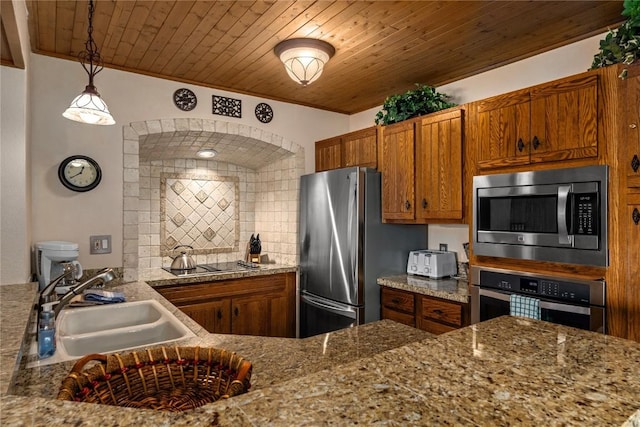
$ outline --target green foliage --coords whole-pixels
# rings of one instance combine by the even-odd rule
[[[407,91],[406,93],[389,96],[384,102],[382,109],[376,114],[375,123],[386,125],[402,121],[414,117],[438,111],[455,106],[456,104],[448,101],[449,96],[439,93],[433,88],[427,85],[416,84],[417,89]]]
[[[600,41],[600,52],[594,56],[594,60],[590,69],[600,68],[619,63],[630,64],[640,58],[640,0],[624,0],[624,9],[621,15],[629,17],[617,30],[610,30],[607,34],[604,39]]]

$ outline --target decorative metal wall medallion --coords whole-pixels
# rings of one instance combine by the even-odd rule
[[[213,95],[213,104],[212,113],[214,114],[226,116],[230,117],[241,118],[241,100],[219,96]]]
[[[197,98],[193,91],[185,88],[182,88],[175,91],[173,95],[174,104],[180,109],[184,111],[190,111],[194,109],[197,104]]]
[[[259,103],[255,109],[255,114],[258,120],[263,123],[269,123],[273,118],[273,111],[270,105],[263,103]]]

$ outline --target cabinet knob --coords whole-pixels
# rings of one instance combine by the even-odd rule
[[[524,141],[523,143],[522,138],[519,138],[517,142],[517,145],[518,151],[522,152],[524,148]]]
[[[634,129],[638,128],[637,127],[637,124],[635,123],[631,123],[629,126],[629,128]]]
[[[537,136],[534,136],[533,140],[532,141],[533,148],[536,149],[541,145],[540,141]]]
[[[406,210],[409,210],[411,208],[411,204],[408,200],[405,202],[405,206]]]
[[[637,172],[640,167],[640,159],[639,159],[637,154],[634,154],[634,155],[631,162],[632,171]]]
[[[427,208],[428,204],[425,198],[424,200],[423,198],[422,203],[422,208],[425,209]]]
[[[640,222],[640,211],[636,208],[635,207],[632,213],[632,219],[635,225],[637,226]]]

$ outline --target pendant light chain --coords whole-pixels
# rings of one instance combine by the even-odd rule
[[[89,84],[93,87],[93,77],[103,69],[103,61],[99,53],[97,45],[94,40],[92,35],[93,31],[93,16],[95,9],[93,0],[89,0],[88,25],[87,34],[88,32],[88,38],[85,44],[86,50],[80,53],[78,57],[83,67],[89,76]],[[87,63],[89,66],[87,69]]]

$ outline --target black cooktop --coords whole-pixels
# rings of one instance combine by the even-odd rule
[[[235,261],[222,263],[202,264],[197,265],[195,269],[183,270],[173,270],[168,267],[163,267],[163,269],[179,277],[184,277],[188,276],[201,275],[239,271],[244,271],[262,268],[259,264],[239,260]]]

